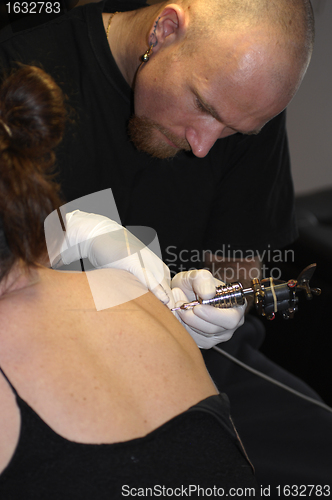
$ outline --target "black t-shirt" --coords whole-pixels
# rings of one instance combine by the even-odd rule
[[[226,255],[235,250],[254,252],[283,247],[296,237],[293,206],[293,193],[284,112],[269,122],[257,136],[234,135],[217,141],[206,158],[197,158],[190,153],[181,153],[172,160],[158,160],[136,150],[127,135],[127,122],[133,110],[133,94],[116,65],[109,48],[102,22],[103,3],[94,3],[77,8],[47,24],[22,32],[12,33],[9,26],[0,35],[0,64],[5,68],[15,61],[40,65],[53,76],[69,98],[68,102],[73,112],[64,139],[57,152],[57,166],[64,195],[68,201],[111,187],[122,224],[148,226],[157,231],[165,261],[174,273],[182,264],[182,269],[200,266],[203,250]],[[128,10],[138,5],[132,2],[108,1],[104,11]]]

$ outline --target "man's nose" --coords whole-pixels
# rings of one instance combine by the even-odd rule
[[[216,121],[214,123],[209,125],[204,126],[204,124],[199,127],[188,127],[186,130],[186,138],[189,144],[194,155],[201,158],[205,157],[208,153],[217,140],[223,136],[223,131],[228,127]]]

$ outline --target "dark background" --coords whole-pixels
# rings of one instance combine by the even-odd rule
[[[332,374],[332,329],[331,325],[332,299],[332,251],[330,260],[323,244],[317,246],[302,235],[296,243],[289,248],[294,250],[294,262],[278,265],[282,271],[282,279],[288,280],[296,278],[307,265],[317,262],[317,268],[310,284],[315,287],[319,287],[322,291],[321,295],[309,301],[305,298],[304,293],[298,293],[299,301],[298,309],[293,319],[285,320],[278,314],[274,321],[262,320],[266,329],[266,338],[260,350],[271,359],[308,383],[321,397],[326,403],[332,406],[332,392],[331,388]]]

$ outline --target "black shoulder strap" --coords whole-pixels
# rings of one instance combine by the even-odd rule
[[[2,374],[8,383],[12,390],[16,397],[17,395],[18,397],[18,394],[16,390],[9,379],[8,379],[7,375],[6,375],[1,367],[0,368],[0,373],[2,373]]]

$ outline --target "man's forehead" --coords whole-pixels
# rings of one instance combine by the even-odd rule
[[[256,134],[260,131],[264,124],[282,111],[288,102],[284,98],[278,99],[276,94],[271,87],[268,80],[263,78],[250,82],[249,79],[244,79],[241,83],[238,81],[234,82],[232,78],[224,73],[221,78],[212,76],[208,77],[202,77],[194,79],[194,83],[189,87],[190,91],[199,104],[201,108],[215,119],[228,127],[245,134]]]

